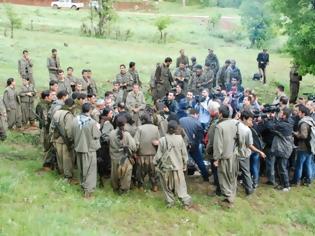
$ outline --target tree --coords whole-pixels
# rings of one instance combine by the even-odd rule
[[[244,0],[240,8],[241,10],[241,21],[245,26],[248,32],[248,36],[252,46],[256,46],[260,48],[266,40],[270,38],[272,34],[270,24],[271,26],[271,19],[272,17],[267,8],[265,1],[255,0]]]
[[[215,15],[209,17],[208,24],[210,30],[211,28],[214,29],[220,21],[220,20],[222,16],[220,13],[218,13],[214,14]]]
[[[160,33],[160,40],[163,40],[163,33],[165,38],[166,37],[166,33],[164,33],[164,30],[171,24],[171,20],[170,17],[163,16],[158,18],[157,18],[154,24],[158,29],[158,30]]]
[[[6,14],[9,21],[9,25],[11,33],[11,38],[15,37],[14,36],[14,29],[16,29],[21,28],[22,24],[21,18],[14,12],[12,6],[7,4],[6,3],[5,8]]]
[[[96,35],[100,36],[104,36],[106,23],[107,24],[109,24],[113,19],[117,17],[116,13],[113,8],[113,1],[111,0],[98,0],[99,7],[97,8],[95,8],[97,13],[98,18],[97,29]]]
[[[87,18],[90,22],[89,26],[84,22],[82,23],[81,28],[81,32],[84,34],[91,36],[93,35],[99,37],[103,37],[110,34],[110,32],[106,32],[106,27],[109,28],[110,23],[117,18],[117,15],[113,8],[113,1],[111,0],[99,0],[97,1],[91,1],[92,3],[90,7],[90,13],[88,17]]]
[[[315,7],[315,0],[288,0],[284,1],[280,0],[273,0],[273,6],[275,11],[282,14],[281,20],[282,25],[286,31],[286,32],[289,37],[287,43],[287,50],[293,58],[295,64],[299,65],[299,72],[302,76],[308,73],[315,75]]]

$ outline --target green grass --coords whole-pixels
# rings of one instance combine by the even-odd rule
[[[0,235],[140,235],[233,235],[315,235],[314,186],[307,188],[296,188],[288,193],[283,193],[262,185],[252,197],[244,197],[244,190],[240,188],[234,209],[224,210],[216,204],[218,199],[206,195],[210,187],[198,178],[194,177],[188,177],[188,191],[192,196],[194,202],[200,205],[200,212],[185,212],[179,205],[172,209],[166,209],[162,193],[142,192],[135,190],[124,196],[118,196],[113,193],[108,181],[104,189],[97,189],[95,199],[90,201],[83,200],[79,186],[72,186],[64,182],[54,173],[39,174],[37,170],[41,167],[41,150],[36,146],[30,144],[36,140],[33,136],[11,133],[8,140],[0,145]]]
[[[187,212],[178,207],[169,210],[165,206],[162,193],[141,192],[133,191],[125,196],[118,196],[113,193],[108,182],[104,189],[97,189],[95,200],[85,202],[81,197],[80,187],[64,183],[55,173],[40,174],[36,171],[42,166],[42,150],[33,144],[38,143],[38,137],[14,133],[10,133],[7,141],[0,144],[0,235],[170,235],[315,235],[314,188],[298,188],[288,193],[279,192],[262,185],[252,197],[246,198],[241,188],[234,210],[222,210],[216,203],[218,199],[206,196],[209,186],[196,178],[188,178],[188,189],[195,203],[200,204],[200,212]],[[177,57],[180,48],[185,48],[188,56],[196,56],[199,63],[203,64],[209,47],[214,48],[222,64],[226,58],[235,58],[243,74],[245,87],[250,87],[256,90],[262,102],[267,102],[273,100],[275,84],[280,83],[285,85],[288,92],[290,59],[287,55],[271,52],[271,62],[268,68],[268,85],[264,86],[249,79],[257,70],[255,61],[258,50],[246,48],[247,41],[227,43],[222,39],[208,35],[204,21],[172,17],[173,21],[168,30],[169,44],[157,44],[158,33],[153,24],[157,15],[137,15],[127,12],[119,13],[119,20],[113,25],[113,29],[119,28],[123,31],[129,29],[134,33],[128,42],[109,39],[98,39],[80,36],[79,30],[82,20],[86,19],[88,11],[53,10],[49,8],[14,5],[14,9],[23,19],[22,29],[16,30],[14,40],[2,35],[7,23],[2,4],[0,6],[0,49],[1,81],[0,92],[4,91],[5,81],[8,77],[18,78],[17,62],[23,49],[28,48],[34,61],[34,75],[39,91],[48,87],[48,74],[46,66],[46,59],[52,48],[58,48],[62,67],[73,66],[78,77],[82,68],[91,68],[101,90],[100,95],[110,87],[110,83],[118,72],[120,63],[136,62],[142,80],[147,82],[157,62],[162,62],[166,56]],[[196,6],[183,8],[173,3],[162,3],[158,14],[208,15],[212,12],[220,11],[222,15],[238,16],[237,10],[233,9],[200,8]],[[313,76],[307,76],[302,80],[301,92],[314,92]],[[276,51],[278,45],[282,43],[284,38],[273,41],[270,47]],[[33,20],[33,31],[30,31],[30,21]],[[19,78],[18,87],[22,86]]]

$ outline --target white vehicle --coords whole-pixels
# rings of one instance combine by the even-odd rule
[[[97,0],[91,0],[89,3],[89,7],[91,8],[95,8],[93,9],[98,10],[100,8],[99,1]]]
[[[66,8],[70,8],[75,10],[79,10],[79,9],[84,7],[84,3],[77,2],[74,0],[60,0],[56,1],[52,1],[51,3],[51,7],[55,9]]]

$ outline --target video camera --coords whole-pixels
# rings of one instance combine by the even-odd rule
[[[262,110],[263,113],[275,113],[280,112],[280,109],[279,104],[265,104],[263,109]]]
[[[261,111],[257,110],[253,111],[254,117],[255,118],[259,118],[266,119],[268,118],[268,114],[266,113],[276,113],[280,112],[280,109],[279,104],[265,104],[263,109]]]
[[[200,95],[195,95],[197,96],[194,96],[196,103],[200,103],[205,101],[206,99],[207,98]]]
[[[222,92],[218,90],[216,91],[210,95],[212,99],[217,100],[223,101],[225,99],[225,95],[222,93],[220,93]]]
[[[303,93],[304,96],[307,96],[307,99],[311,101],[315,102],[315,94],[313,93]]]

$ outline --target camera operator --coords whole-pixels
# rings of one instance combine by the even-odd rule
[[[203,90],[200,97],[196,100],[197,103],[195,107],[199,114],[199,120],[202,126],[204,131],[206,131],[208,128],[210,120],[210,114],[208,110],[208,105],[210,101],[209,92],[209,90],[207,89],[203,89]]]
[[[291,110],[288,108],[283,108],[279,113],[279,120],[277,120],[269,127],[275,135],[272,143],[271,150],[272,155],[275,157],[280,182],[277,188],[278,189],[286,192],[290,190],[288,168],[287,170],[288,160],[293,152],[294,144],[292,135],[293,129],[293,123],[290,123],[289,118],[291,114]]]
[[[254,112],[254,118],[253,125],[250,129],[252,133],[254,147],[258,149],[259,150],[264,150],[265,144],[263,141],[261,134],[262,130],[264,129],[264,125],[261,121],[261,117],[260,116],[256,116]],[[255,189],[258,187],[260,174],[260,156],[258,152],[253,151],[250,156],[250,170],[252,178],[253,184],[253,188]]]
[[[264,119],[261,120],[262,124],[261,133],[265,146],[264,150],[266,154],[266,164],[265,162],[267,180],[266,184],[271,185],[275,185],[275,158],[270,151],[272,144],[273,139],[275,135],[272,131],[272,127],[273,123],[276,119],[276,112],[272,111],[265,111],[266,114],[264,114],[260,117]]]

